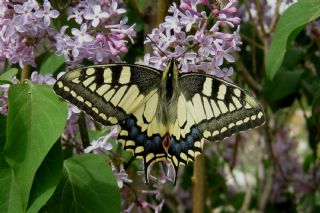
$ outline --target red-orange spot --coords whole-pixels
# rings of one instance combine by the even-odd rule
[[[166,135],[165,138],[164,138],[162,143],[163,147],[167,153],[168,148],[170,144],[170,141],[168,135]]]

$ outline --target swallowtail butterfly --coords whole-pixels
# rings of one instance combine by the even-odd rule
[[[119,125],[121,130],[119,131],[118,140],[126,150],[132,151],[134,156],[144,160],[146,181],[149,182],[149,176],[151,165],[155,162],[162,160],[168,160],[174,167],[176,177],[179,165],[184,165],[194,160],[196,156],[202,152],[204,140],[212,141],[219,141],[238,132],[261,125],[265,122],[264,111],[253,97],[237,86],[226,81],[204,73],[179,73],[175,59],[171,59],[163,72],[147,66],[132,64],[119,64],[97,65],[76,69],[65,74],[54,84],[54,89],[57,94],[83,110],[97,121],[105,125]]]

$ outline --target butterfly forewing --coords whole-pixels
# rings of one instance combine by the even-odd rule
[[[105,125],[113,125],[122,121],[144,104],[157,90],[157,85],[160,83],[161,77],[160,73],[154,69],[138,65],[114,64],[108,65],[99,65],[82,68],[68,72],[59,79],[54,86],[54,89],[57,94],[69,101],[90,115],[96,120]]]

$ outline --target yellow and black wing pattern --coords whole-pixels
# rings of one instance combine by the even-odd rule
[[[221,140],[241,131],[256,127],[262,125],[265,121],[263,109],[253,97],[242,89],[233,84],[218,78],[202,73],[184,73],[179,75],[178,79],[180,92],[177,98],[177,118],[172,122],[169,130],[170,134],[170,143],[168,151],[168,157],[177,171],[180,164],[187,164],[188,161],[193,161],[196,155],[200,154],[203,148],[204,138],[212,142]]]
[[[66,73],[55,83],[54,90],[59,95],[84,111],[97,121],[105,125],[119,125],[118,141],[123,145],[124,149],[133,152],[134,156],[144,160],[146,182],[148,182],[151,165],[160,160],[169,160],[174,167],[175,179],[179,166],[186,164],[202,152],[204,140],[213,141],[221,140],[237,132],[258,126],[263,124],[265,119],[262,108],[253,97],[240,88],[228,82],[203,73],[180,73],[173,58],[163,72],[147,66],[128,64],[120,64],[98,65],[81,68]]]
[[[144,159],[145,164],[146,180],[148,181],[148,173],[152,163],[166,158],[166,153],[163,147],[162,142],[166,134],[166,127],[156,116],[160,99],[159,88],[161,80],[161,73],[157,70],[146,66],[127,64],[110,64],[108,65],[98,65],[81,68],[68,72],[58,79],[54,86],[54,91],[60,96],[87,113],[95,120],[105,125],[119,125],[118,141],[122,144],[125,150],[132,151],[135,157]]]
[[[58,95],[67,100],[91,116],[95,120],[105,125],[114,125],[120,123],[141,106],[151,94],[156,93],[158,85],[161,79],[161,76],[158,70],[137,65],[115,64],[111,64],[109,65],[98,65],[81,68],[68,72],[58,79],[54,86],[54,90]]]

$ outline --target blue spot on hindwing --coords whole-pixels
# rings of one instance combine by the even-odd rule
[[[140,131],[139,130],[137,127],[132,127],[129,131],[129,137],[132,138],[136,138]]]
[[[153,151],[153,146],[154,144],[152,140],[147,140],[145,144],[145,151],[148,152],[148,153]]]
[[[201,136],[201,135],[198,129],[196,128],[192,128],[191,131],[191,137],[192,135],[193,139],[197,140],[202,137]]]
[[[147,139],[146,134],[142,133],[141,133],[136,137],[136,141],[137,145],[144,145],[145,144]]]
[[[130,118],[126,119],[125,123],[127,127],[130,127],[128,128],[136,126],[135,122],[133,118]]]

